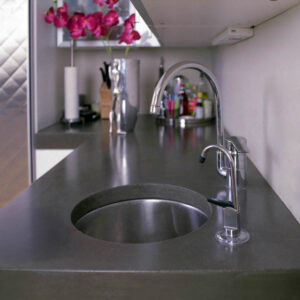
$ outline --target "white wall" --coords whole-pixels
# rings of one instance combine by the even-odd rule
[[[33,19],[33,40],[34,44],[33,48],[34,72],[34,80],[35,84],[34,97],[35,119],[35,131],[40,130],[59,121],[62,115],[63,109],[63,92],[64,78],[63,80],[64,65],[68,64],[69,51],[62,49],[56,48],[56,34],[54,26],[47,24],[44,20],[44,13],[51,5],[51,1],[45,0],[33,0]]]
[[[300,223],[300,133],[300,48],[300,6],[297,6],[283,14],[261,25],[255,29],[255,37],[246,41],[230,46],[220,47],[214,54],[214,70],[221,86],[224,100],[223,105],[223,110],[226,129],[233,135],[244,135],[248,140],[250,151],[250,158]]]
[[[158,79],[158,72],[160,61],[160,57],[163,56],[165,60],[165,71],[171,66],[176,63],[185,60],[192,60],[201,63],[209,68],[212,68],[211,51],[207,48],[154,48],[143,48],[139,49],[131,49],[129,53],[129,58],[135,58],[140,59],[140,71],[141,75],[140,82],[140,88],[141,100],[140,113],[148,113],[153,92],[156,83]],[[99,67],[103,65],[103,60],[109,62],[109,58],[104,50],[78,50],[76,53],[76,65],[79,69],[79,93],[87,95],[87,100],[89,103],[99,101],[99,88],[102,81]],[[124,51],[114,51],[115,57],[124,57]]]

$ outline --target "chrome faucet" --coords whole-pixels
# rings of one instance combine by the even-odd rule
[[[226,158],[230,168],[228,172],[227,171],[228,180],[230,183],[230,188],[228,192],[228,200],[224,201],[216,199],[207,199],[211,203],[223,207],[224,219],[223,218],[224,225],[224,229],[216,233],[216,239],[220,242],[231,246],[244,243],[248,241],[250,237],[249,233],[245,230],[240,228],[240,207],[238,197],[237,184],[237,180],[236,176],[237,172],[236,168],[236,164],[229,150],[222,146],[218,145],[209,145],[203,149],[200,158],[200,162],[204,163],[206,159],[206,152],[212,149],[217,149],[217,151],[222,152]]]
[[[212,72],[202,65],[196,62],[192,62],[184,61],[174,65],[166,72],[164,74],[158,82],[154,91],[150,108],[150,114],[160,115],[162,108],[161,100],[162,100],[163,93],[169,82],[177,73],[185,69],[192,69],[200,71],[206,77],[210,84],[213,90],[216,110],[216,126],[217,144],[223,146],[224,146],[224,135],[222,118],[220,98],[220,90],[217,83],[216,79]],[[224,162],[224,156],[222,152],[218,150],[217,155],[217,170],[219,174],[225,177],[227,174],[227,169]]]
[[[228,200],[224,201],[215,199],[208,199],[209,202],[223,207],[224,219],[224,229],[216,234],[216,239],[223,244],[234,245],[244,243],[249,240],[249,232],[240,228],[240,207],[238,197],[238,188],[237,184],[241,182],[241,187],[245,187],[246,181],[246,169],[245,167],[247,150],[241,146],[240,139],[227,140],[225,145],[221,106],[221,101],[220,90],[215,77],[212,72],[202,65],[196,62],[184,61],[173,65],[161,78],[157,84],[153,95],[150,110],[150,114],[160,115],[163,109],[162,104],[162,99],[163,93],[171,79],[181,71],[187,69],[193,69],[198,71],[206,77],[212,88],[214,96],[216,117],[216,127],[217,145],[210,145],[203,149],[200,159],[202,163],[205,161],[205,155],[207,151],[213,148],[217,150],[217,170],[219,174],[227,178],[228,190]]]

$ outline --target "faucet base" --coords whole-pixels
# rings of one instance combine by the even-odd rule
[[[217,241],[221,243],[221,244],[228,245],[232,246],[245,243],[250,239],[250,235],[246,230],[242,229],[238,231],[234,230],[224,229],[216,233],[215,237]]]

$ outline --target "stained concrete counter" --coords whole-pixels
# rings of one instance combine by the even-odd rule
[[[121,244],[97,240],[81,233],[71,224],[71,212],[75,205],[88,196],[100,191],[121,185],[147,183],[163,183],[185,187],[208,197],[223,191],[225,182],[215,171],[215,155],[210,153],[205,165],[198,164],[198,156],[205,145],[215,143],[215,127],[211,126],[180,130],[156,127],[152,117],[140,116],[135,132],[126,136],[108,135],[108,121],[97,122],[80,128],[66,130],[62,125],[56,125],[39,133],[40,144],[46,141],[48,145],[58,143],[67,147],[76,140],[77,149],[69,156],[0,210],[0,299],[195,299],[242,299],[300,299],[300,227],[289,211],[252,164],[248,162],[248,189],[240,192],[242,226],[249,231],[251,238],[248,243],[232,248],[218,244],[214,237],[215,232],[222,227],[221,209],[213,207],[213,214],[209,221],[198,230],[181,237],[161,242],[145,244]]]

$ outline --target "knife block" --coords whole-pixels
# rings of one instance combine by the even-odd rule
[[[112,99],[111,89],[108,89],[106,83],[102,83],[99,90],[100,96],[100,110],[101,118],[104,119],[109,119],[109,114],[111,109],[111,105]]]

